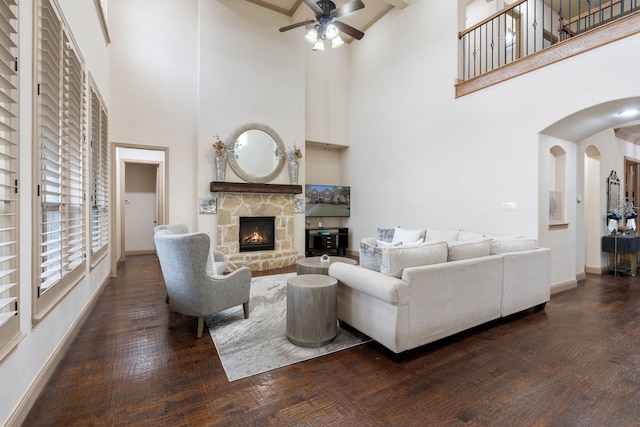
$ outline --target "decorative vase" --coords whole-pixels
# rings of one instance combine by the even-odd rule
[[[216,181],[221,182],[225,181],[226,165],[226,158],[223,156],[216,156],[215,159],[216,177]]]
[[[290,160],[288,164],[289,170],[289,174],[290,184],[296,184],[298,183],[298,179],[299,165],[296,161],[292,160]]]

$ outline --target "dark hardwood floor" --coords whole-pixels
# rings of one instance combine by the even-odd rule
[[[396,362],[377,344],[364,345],[229,383],[208,334],[196,340],[196,320],[169,312],[159,266],[154,256],[128,257],[117,278],[110,281],[25,421],[24,426],[267,426],[436,426],[637,426],[640,419],[640,278],[588,275],[578,288],[553,296],[543,312],[531,310],[412,351]]]

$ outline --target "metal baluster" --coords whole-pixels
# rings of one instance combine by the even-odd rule
[[[491,60],[492,58],[491,65],[491,66],[492,71],[495,67],[494,63],[495,49],[494,51],[495,46],[495,42],[494,38],[495,34],[494,25],[494,20],[491,20],[491,32],[492,36],[491,47]]]
[[[537,50],[536,48],[537,34],[537,3],[535,0],[533,3],[534,16],[534,20],[532,25],[533,27],[533,50],[534,54]]]
[[[489,50],[487,46],[485,46],[485,72],[488,71],[488,52]],[[488,39],[488,24],[486,24],[484,25],[485,31],[485,44],[487,43]]]

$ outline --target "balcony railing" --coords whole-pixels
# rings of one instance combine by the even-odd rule
[[[460,82],[470,80],[586,32],[593,30],[603,25],[626,17],[639,10],[640,0],[520,0],[464,31],[459,34],[461,54]]]

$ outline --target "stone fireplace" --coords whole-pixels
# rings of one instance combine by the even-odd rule
[[[217,217],[217,249],[225,254],[228,261],[228,268],[232,271],[245,265],[254,271],[261,271],[295,265],[298,255],[294,247],[294,194],[268,194],[252,193],[218,192]],[[251,218],[272,217],[274,241],[272,251],[263,247],[249,251],[240,251],[240,217]]]

